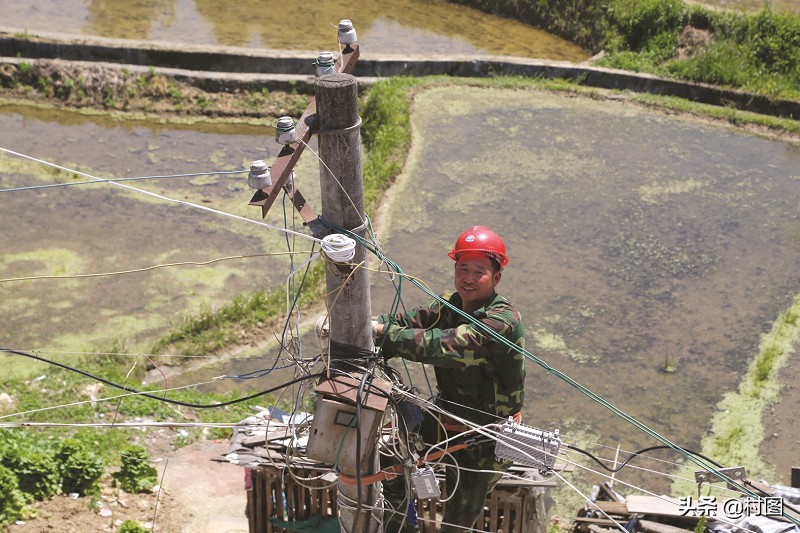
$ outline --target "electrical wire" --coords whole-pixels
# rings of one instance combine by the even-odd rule
[[[53,365],[85,376],[113,387],[149,398],[163,402],[190,408],[203,409],[217,408],[240,403],[269,394],[288,384],[284,384],[237,399],[211,404],[195,404],[167,398],[163,398],[147,392],[141,392],[131,388],[126,387],[74,367],[51,360],[29,353],[0,347],[0,352],[5,352],[26,357]],[[309,379],[320,377],[321,374],[310,375],[302,376],[288,383],[290,384]]]
[[[609,472],[615,473],[620,471],[633,459],[649,451],[664,449],[669,449],[675,451],[672,447],[663,445],[653,446],[642,449],[634,452],[615,468],[608,467],[596,457],[592,454],[571,444],[566,444],[567,447],[587,456],[603,468]],[[683,448],[686,452],[704,459],[718,468],[725,468],[721,464],[705,456],[698,452]]]
[[[28,421],[24,422],[0,422],[0,427],[5,428],[39,427],[72,428],[110,428],[108,427],[137,429],[154,427],[157,428],[199,428],[222,429],[251,428],[257,428],[261,425],[255,424],[248,424],[241,422],[223,422],[219,423],[201,422],[157,422],[157,421],[119,422],[64,423],[50,422],[37,422]]]
[[[648,451],[659,449],[670,449],[682,455],[691,461],[703,467],[707,467],[703,463],[693,459],[693,455],[719,468],[722,468],[720,464],[702,455],[687,449],[679,447],[627,414],[605,401],[605,400],[571,378],[551,366],[533,354],[515,346],[522,355],[538,364],[551,373],[555,375],[572,386],[591,399],[610,410],[616,415],[622,418],[647,434],[667,444],[646,448],[635,452],[626,459],[621,464],[614,468],[610,468],[593,455],[573,445],[567,445],[567,447],[585,455],[601,466],[605,470],[611,472],[617,472],[621,470],[633,459]],[[4,348],[0,348],[0,351],[26,356],[74,371],[96,380],[126,391],[168,403],[190,407],[199,408],[203,408],[220,407],[248,400],[274,391],[282,387],[286,390],[290,386],[298,383],[302,384],[305,380],[317,377],[321,377],[324,373],[312,374],[308,373],[307,369],[302,373],[305,374],[287,383],[266,391],[243,398],[222,403],[207,405],[190,404],[156,396],[150,393],[138,392],[129,388],[125,385],[118,385],[72,367],[48,360],[33,354]],[[34,186],[29,189],[104,182],[110,183],[169,201],[178,203],[228,216],[245,220],[249,222],[253,221],[208,208],[199,205],[172,199],[159,195],[131,187],[126,186],[116,183],[122,181],[140,179],[150,179],[170,177],[170,176],[157,176],[134,178],[126,178],[103,180],[94,177],[87,174],[32,158],[0,147],[0,150],[45,164],[92,178],[93,181],[83,182],[77,182],[66,184],[55,184],[40,186]],[[352,231],[344,230],[344,233],[351,235],[357,240],[366,246],[381,259],[381,264],[387,264],[390,268],[385,273],[389,274],[392,281],[396,279],[400,280],[407,279],[434,298],[439,298],[441,305],[450,306],[456,313],[461,311],[453,307],[447,302],[436,295],[425,285],[417,278],[407,275],[397,266],[383,255],[375,243],[367,243],[363,238],[359,238],[357,234]],[[357,433],[356,454],[360,464],[360,429],[360,417],[361,395],[366,384],[368,373],[363,374],[357,395],[356,407],[357,411],[356,416],[356,427]],[[492,433],[491,428],[478,426],[469,431],[447,439],[435,446],[441,446],[448,441],[458,438],[463,438],[465,434],[474,431],[481,433],[488,438],[496,438],[496,432]],[[177,263],[172,265],[159,265],[138,270],[112,273],[80,275],[75,277],[90,277],[102,275],[112,275],[162,268],[166,266],[177,266]],[[360,476],[360,469],[356,469],[356,474],[359,492],[356,510],[356,520],[358,520],[361,514],[362,504]],[[255,222],[259,224],[283,231],[288,238],[289,234],[310,238],[306,235],[302,234],[283,228],[278,228],[263,223]],[[295,414],[299,406],[301,399],[304,394],[304,387],[300,386],[295,401]],[[0,280],[0,282],[9,281],[18,281],[32,279],[47,279],[56,278],[56,276],[44,276],[42,277],[21,278],[5,280]],[[497,333],[483,326],[484,331],[499,341],[506,340],[502,338],[497,339]],[[296,290],[294,301],[289,309],[294,309],[302,287],[302,282],[300,288]],[[18,188],[16,189],[0,189],[0,192],[9,192],[17,190],[27,190],[28,188]],[[469,421],[448,414],[452,418],[468,425]],[[241,258],[237,257],[216,259],[206,263],[197,263],[200,264],[207,264],[218,261],[235,258]],[[310,261],[310,259],[297,269],[293,269],[292,273],[289,278]],[[442,413],[447,413],[437,405],[431,403],[432,408],[439,409]],[[287,308],[287,327],[291,318],[291,313]],[[363,506],[363,508],[371,511],[379,507]],[[287,307],[289,298],[289,286],[287,277]],[[276,369],[275,365],[281,356],[279,351],[279,356],[275,358],[275,363],[271,369]],[[353,272],[359,268],[364,268],[363,264],[355,265]],[[20,427],[24,425],[34,423],[18,423],[20,426],[7,426],[10,427]],[[300,356],[295,356],[295,365],[300,360]],[[473,321],[477,327],[481,327],[482,323]],[[120,424],[112,423],[110,425],[118,427],[122,427]],[[333,353],[335,349],[331,346],[331,355],[339,355]],[[284,350],[285,345],[282,341],[280,350]],[[459,467],[456,462],[456,468],[471,470],[464,467]],[[250,257],[264,255],[275,255],[273,254],[258,254]],[[7,427],[4,423],[0,423],[0,427]],[[224,376],[227,377],[237,377],[243,379],[241,376]],[[580,494],[574,487],[564,480],[569,485]],[[461,313],[469,320],[472,318]],[[72,276],[58,276],[59,278],[64,277],[74,277]],[[617,523],[617,524],[624,532],[624,528]],[[313,358],[312,363],[317,360],[319,358]],[[287,368],[293,365],[289,365],[281,368]],[[327,167],[320,157],[320,161]],[[331,375],[330,368],[327,375]],[[245,171],[239,171],[234,173],[240,173]],[[165,387],[164,393],[165,395],[167,390]],[[207,175],[207,173],[196,175]],[[292,427],[293,433],[296,429]],[[715,469],[709,468],[712,472]],[[290,251],[289,254],[296,253]],[[400,291],[398,286],[398,296]],[[383,511],[383,506],[379,508]],[[312,150],[315,155],[319,156]],[[333,175],[329,168],[329,172]],[[180,177],[177,175],[172,177]],[[370,352],[373,357],[375,355]],[[726,479],[725,476],[720,476]]]
[[[239,171],[217,171],[196,173],[192,173],[169,175],[159,175],[121,178],[101,179],[99,178],[86,181],[47,184],[0,189],[0,193],[16,192],[70,186],[104,183],[111,183],[133,181],[140,181],[156,179],[168,179],[192,177],[220,175],[247,174],[249,170],[241,170]],[[14,153],[6,149],[0,148],[2,150]]]
[[[112,185],[160,199],[166,201],[212,213],[286,233],[291,233],[316,242],[320,240],[312,236],[282,228],[256,220],[250,219],[183,200],[174,199],[166,196],[120,183],[109,181],[108,183]],[[100,181],[102,179],[87,173],[59,165],[1,147],[1,151],[45,165],[89,178],[95,181]]]
[[[14,347],[13,349],[38,355],[47,353],[52,354],[71,355],[94,356],[137,357],[141,355],[152,359],[163,358],[202,359],[224,359],[225,361],[241,359],[249,361],[268,358],[265,356],[244,356],[200,355],[178,354],[156,354],[139,352],[135,353],[109,352],[85,351],[81,352],[71,351],[45,350],[18,347]]]
[[[291,255],[295,253],[305,253],[303,252],[276,252],[274,253],[268,253],[241,255],[230,256],[217,258],[206,261],[189,261],[159,264],[141,268],[118,271],[82,274],[50,275],[30,276],[0,279],[0,283],[24,281],[61,279],[65,280],[74,279],[90,278],[122,275],[145,272],[163,268],[168,268],[182,266],[203,266],[223,261],[261,257],[285,255]]]
[[[711,471],[746,495],[758,498],[754,492],[718,470],[706,461],[688,452],[634,417],[621,410],[588,388],[534,354],[510,341],[482,322],[454,306],[422,285],[410,280],[417,286],[440,303],[459,315],[496,341],[519,353],[574,388],[581,393],[646,434],[661,442],[705,470]],[[344,228],[334,228],[339,231],[350,236],[355,239],[371,252],[376,255],[399,272],[403,271],[400,267],[390,260],[378,249],[357,234],[349,231]],[[795,523],[800,525],[800,520],[789,518]]]

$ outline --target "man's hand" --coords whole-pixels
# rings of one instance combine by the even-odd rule
[[[383,333],[383,324],[377,321],[373,320],[372,323],[372,335],[375,340],[376,340],[382,337]]]

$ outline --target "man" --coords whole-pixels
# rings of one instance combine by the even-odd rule
[[[509,302],[495,291],[508,260],[503,240],[488,227],[474,226],[461,235],[449,255],[455,262],[454,282],[456,293],[447,292],[441,297],[470,317],[466,318],[435,300],[407,313],[379,316],[374,326],[374,334],[385,358],[398,357],[434,366],[439,393],[434,402],[445,411],[479,425],[502,422],[512,417],[519,421],[524,398],[524,358],[514,347],[500,342],[475,324],[479,321],[517,347],[524,347],[523,327],[520,314]],[[455,493],[445,504],[442,532],[459,531],[473,527],[483,508],[486,497],[511,463],[497,460],[494,453],[495,441],[479,438],[484,441],[454,453],[453,458],[462,469],[447,467],[446,482],[450,491],[455,486]],[[421,425],[420,434],[427,444],[435,444],[469,429],[444,415],[438,421],[427,415]],[[398,532],[407,506],[405,480],[398,478],[384,483],[384,495],[399,513],[392,516],[385,531]],[[402,531],[415,531],[412,512],[411,520],[406,519]],[[475,432],[467,434],[464,441],[481,435]],[[470,470],[488,470],[492,472],[475,472]]]

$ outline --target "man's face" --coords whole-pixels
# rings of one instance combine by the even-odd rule
[[[455,266],[455,275],[454,282],[456,290],[461,297],[463,310],[469,312],[477,310],[482,303],[493,294],[495,288],[501,277],[501,272],[494,272],[491,261],[485,254],[478,252],[470,252],[462,255],[458,260]]]

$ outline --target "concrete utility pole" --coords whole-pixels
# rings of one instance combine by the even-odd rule
[[[325,164],[320,163],[320,177],[322,197],[322,217],[328,221],[364,237],[366,230],[364,226],[364,195],[360,137],[360,118],[358,112],[357,80],[349,74],[336,73],[318,78],[315,84],[318,120],[319,155]],[[362,268],[340,270],[330,265],[326,275],[328,309],[330,313],[330,340],[357,349],[372,351],[374,347],[371,330],[371,310],[368,272]],[[347,509],[340,510],[340,522],[344,532],[375,532],[379,523],[372,519],[370,508],[377,502],[379,484],[364,485],[360,488],[340,483],[337,490],[350,502],[355,501],[363,508],[360,512]],[[340,471],[347,476],[355,477],[360,457],[352,464],[339,464]],[[357,244],[352,264],[357,265],[365,261],[366,249]],[[360,472],[361,477],[377,472],[377,466],[373,462],[369,472]],[[338,365],[334,359],[331,365],[348,371],[353,369]]]

